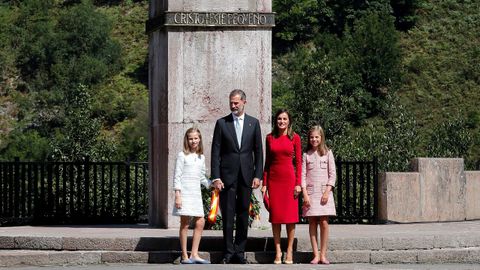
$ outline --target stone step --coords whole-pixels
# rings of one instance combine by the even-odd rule
[[[38,250],[0,250],[0,267],[16,266],[21,265],[43,266],[56,265],[76,265],[110,263],[179,263],[180,251],[154,251],[150,252],[140,251],[70,251]],[[329,258],[332,263],[369,263],[378,264],[401,263],[424,263],[428,264],[451,263],[463,263],[476,264],[480,263],[480,248],[448,248],[444,249],[430,249],[383,251],[355,250],[336,250],[328,253]],[[254,264],[265,264],[272,263],[274,259],[274,252],[268,251],[266,252],[246,252],[246,258],[249,263]],[[221,262],[222,253],[218,251],[201,252],[199,256],[211,260],[213,264]],[[294,263],[308,263],[311,259],[311,252],[294,252]]]
[[[180,250],[178,237],[133,237],[127,238],[113,237],[107,238],[91,237],[54,237],[32,236],[0,236],[0,249],[46,250],[87,251],[163,251]],[[352,250],[383,251],[418,249],[418,250],[427,249],[461,248],[480,247],[480,235],[448,235],[426,236],[400,236],[371,237],[355,237],[341,238],[337,237],[329,239],[329,251],[344,250]],[[273,241],[272,237],[249,237],[247,244],[246,251],[252,252],[269,251],[274,251]],[[223,244],[221,236],[204,236],[201,241],[200,250],[205,251],[221,251]],[[311,250],[310,242],[308,238],[299,237],[295,239],[294,248],[296,251],[307,252]],[[282,246],[286,246],[286,239],[282,237]]]

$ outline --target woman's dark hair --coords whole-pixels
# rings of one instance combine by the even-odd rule
[[[278,130],[277,119],[280,114],[285,113],[287,114],[289,121],[289,123],[287,129],[287,135],[291,141],[292,140],[293,140],[294,133],[292,127],[292,120],[291,115],[288,111],[287,109],[279,109],[275,114],[273,121],[274,121],[274,125],[272,133],[274,137],[278,138],[281,135],[279,129]]]

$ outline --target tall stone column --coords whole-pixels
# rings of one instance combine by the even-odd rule
[[[198,127],[202,133],[208,172],[209,174],[211,144],[214,126],[217,119],[230,113],[228,96],[231,90],[238,88],[244,90],[247,95],[246,113],[259,119],[264,137],[271,130],[271,31],[274,21],[270,0],[151,0],[147,30],[149,37],[150,138],[149,145],[150,186],[149,193],[150,202],[149,215],[150,226],[166,228],[179,226],[179,220],[171,215],[174,203],[173,176],[176,155],[182,148],[184,132],[192,126]],[[268,216],[263,215],[262,219],[266,221]]]

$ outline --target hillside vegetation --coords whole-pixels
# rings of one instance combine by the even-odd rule
[[[480,2],[473,0],[379,0],[365,1],[273,0],[274,10],[277,14],[277,26],[274,30],[273,93],[273,111],[284,106],[294,113],[296,130],[303,136],[310,125],[319,123],[325,128],[329,144],[337,155],[347,159],[368,159],[378,155],[382,170],[407,170],[410,159],[417,156],[465,157],[468,168],[475,168],[480,156]],[[148,1],[117,0],[71,1],[40,0],[4,1],[0,5],[0,160],[11,159],[16,156],[29,160],[56,159],[79,159],[86,155],[97,160],[146,160],[148,125],[147,55],[148,39],[144,29],[148,11]]]
[[[456,156],[450,150],[461,147],[467,148],[463,154],[468,158],[470,169],[480,160],[480,140],[478,135],[480,124],[480,1],[458,1],[436,0],[424,3],[418,13],[420,14],[417,26],[402,35],[401,44],[404,55],[403,61],[405,75],[399,92],[400,102],[414,115],[417,120],[421,141],[419,145],[419,152],[424,155],[432,154],[435,148],[443,148],[438,150],[442,156]],[[440,137],[434,139],[446,142],[441,146],[429,145],[428,137]]]

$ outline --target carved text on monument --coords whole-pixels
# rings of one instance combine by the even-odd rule
[[[165,26],[258,26],[267,26],[269,27],[274,26],[274,20],[273,13],[264,13],[242,12],[243,13],[235,12],[167,12],[166,17]]]

